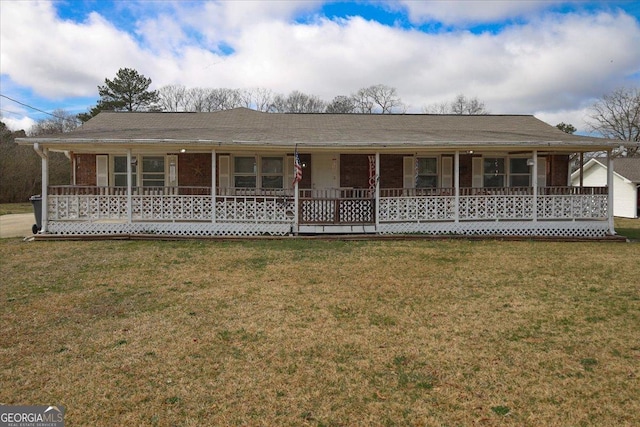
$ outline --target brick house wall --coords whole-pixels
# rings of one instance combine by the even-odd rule
[[[404,155],[388,154],[380,154],[380,188],[403,188],[403,163]],[[367,173],[368,175],[368,168]]]
[[[547,158],[547,186],[568,186],[569,155],[552,155]]]
[[[367,154],[340,154],[340,187],[369,188],[369,159]]]
[[[93,186],[97,186],[96,169],[96,154],[73,154],[73,158],[75,161],[75,185]]]
[[[203,153],[180,153],[178,156],[178,182],[180,186],[211,187],[211,154]]]

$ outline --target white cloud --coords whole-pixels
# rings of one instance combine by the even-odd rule
[[[25,116],[20,118],[4,117],[1,118],[1,121],[6,125],[8,129],[12,131],[16,131],[23,130],[27,132],[36,122],[32,119]]]
[[[143,70],[149,61],[149,54],[139,48],[131,36],[118,30],[98,14],[92,13],[86,22],[79,24],[57,18],[51,2],[9,2],[2,7],[1,30],[2,49],[0,70],[4,74],[8,74],[15,83],[32,88],[37,93],[52,98],[74,96],[87,96],[95,93],[97,84],[103,82],[105,77],[114,75],[120,67],[140,65]]]
[[[635,19],[622,13],[539,14],[522,24],[512,24],[495,33],[474,34],[463,30],[431,33],[388,26],[358,17],[332,21],[317,15],[318,3],[300,2],[250,2],[164,3],[161,13],[140,15],[130,34],[118,29],[104,17],[94,13],[83,23],[59,20],[50,2],[13,2],[2,6],[2,57],[0,70],[17,83],[49,97],[97,96],[96,86],[114,75],[121,66],[134,68],[152,79],[155,88],[168,84],[182,84],[188,87],[225,87],[244,88],[261,87],[285,93],[295,89],[318,95],[327,100],[337,95],[349,94],[362,87],[380,83],[395,87],[412,112],[418,112],[427,104],[451,100],[458,93],[480,98],[493,113],[537,113],[554,120],[564,114],[571,119],[558,119],[582,127],[572,119],[596,98],[625,82],[634,74],[636,85],[640,75],[640,27]],[[547,2],[499,2],[504,10],[498,11],[495,3],[485,4],[486,19],[523,14],[543,7]],[[414,15],[426,16],[427,10],[444,10],[446,2],[407,2]],[[480,19],[474,2],[464,2],[469,19]],[[234,49],[228,56],[218,50],[222,42]],[[294,21],[302,13],[308,18],[301,22]],[[150,8],[154,3],[142,3],[140,7]],[[447,19],[442,11],[438,19]]]
[[[566,1],[538,0],[516,1],[494,0],[477,1],[459,0],[435,1],[421,1],[403,0],[399,2],[407,9],[412,22],[422,23],[432,21],[440,22],[447,24],[489,23],[509,19],[520,18],[529,14],[541,12],[556,4],[566,3]]]

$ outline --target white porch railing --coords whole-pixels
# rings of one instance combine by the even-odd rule
[[[213,213],[213,199],[210,187],[138,187],[132,189],[131,204],[131,220],[136,221],[211,221],[215,218],[225,222],[252,222],[291,223],[293,219],[293,198],[282,190],[240,189],[223,189],[215,198],[215,217]],[[57,186],[49,188],[48,203],[48,218],[52,221],[83,221],[128,220],[128,199],[126,188],[116,187],[81,187]]]
[[[606,187],[551,187],[539,188],[535,196],[531,187],[489,189],[461,188],[459,194],[457,207],[455,190],[451,188],[429,189],[380,189],[378,223],[409,223],[459,221],[504,221],[607,219],[608,196]],[[192,222],[268,223],[293,224],[295,208],[293,190],[243,188],[217,189],[215,197],[211,195],[211,187],[163,187],[145,188],[137,187],[132,189],[131,202],[131,221]],[[48,220],[53,221],[86,221],[129,220],[129,197],[122,187],[83,187],[55,186],[48,189]],[[375,223],[375,196],[369,189],[334,189],[330,190],[299,190],[299,224],[311,224]]]

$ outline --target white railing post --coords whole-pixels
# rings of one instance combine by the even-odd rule
[[[538,150],[533,150],[532,182],[533,190],[533,204],[532,208],[533,222],[537,222],[538,218],[537,207],[538,209]]]
[[[607,151],[607,203],[607,214],[609,226],[609,233],[613,236],[615,233],[614,223],[613,202],[614,193],[613,182],[613,160],[612,151],[611,149]]]
[[[459,150],[456,150],[454,156],[454,184],[455,206],[455,213],[454,220],[457,224],[459,222],[460,212],[459,213],[460,207],[460,161]]]
[[[128,223],[131,224],[132,222],[132,163],[132,150],[127,148],[127,211]]]
[[[48,167],[48,149],[44,148],[41,153],[43,153],[41,162],[42,164],[42,172],[41,211],[41,229],[42,233],[47,232],[48,224],[48,182],[49,178]]]
[[[217,150],[213,149],[211,155],[211,202],[212,206],[211,217],[211,222],[216,224],[216,198],[217,200],[216,191],[217,165],[216,160],[216,151]]]
[[[375,213],[374,211],[375,219],[375,230],[377,234],[379,227],[380,198],[380,153],[376,151],[375,158]]]

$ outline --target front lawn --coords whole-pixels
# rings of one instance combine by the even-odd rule
[[[5,238],[0,243],[2,285],[0,289],[0,402],[7,404],[52,404],[66,407],[68,425],[110,426],[114,425],[185,426],[208,425],[518,425],[632,426],[640,424],[640,292],[638,285],[640,245],[619,243],[568,243],[428,240],[351,242],[302,240],[224,242],[206,241],[157,242],[131,241],[67,242],[29,242]]]

